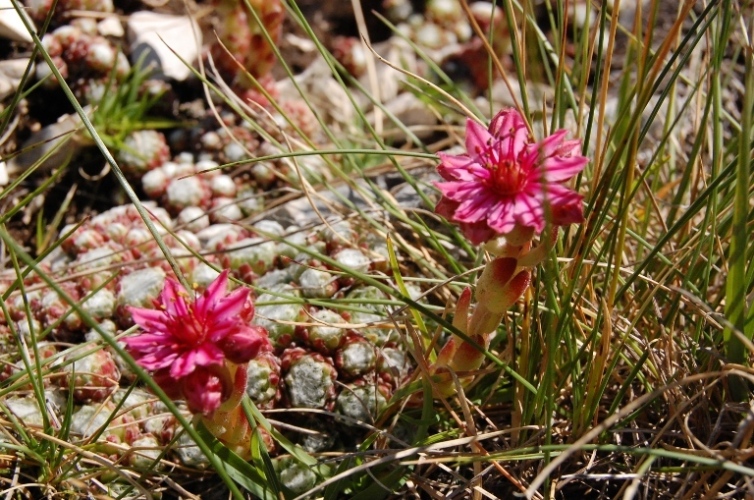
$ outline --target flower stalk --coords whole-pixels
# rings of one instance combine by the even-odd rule
[[[530,283],[533,268],[540,264],[554,247],[557,240],[559,226],[583,222],[582,197],[562,184],[581,171],[589,160],[579,154],[580,140],[565,140],[567,132],[561,129],[539,142],[535,142],[523,117],[515,109],[505,109],[497,114],[486,129],[473,120],[467,120],[466,154],[458,155],[438,154],[440,161],[437,170],[445,181],[436,183],[442,195],[435,211],[457,225],[472,244],[481,245],[491,256],[481,273],[476,285],[476,305],[472,307],[470,289],[464,290],[455,309],[454,327],[468,336],[475,344],[469,343],[454,334],[441,351],[429,372],[435,376],[437,390],[442,397],[452,395],[456,390],[449,372],[472,372],[480,368],[491,339],[507,312],[523,295]],[[473,374],[459,378],[463,386],[473,381]]]
[[[246,393],[247,379],[247,364],[233,366],[235,373],[232,391],[227,400],[222,403],[210,416],[198,415],[197,418],[202,422],[206,429],[228,448],[245,460],[249,460],[251,456],[250,445],[254,429],[250,424],[241,404],[243,397]]]

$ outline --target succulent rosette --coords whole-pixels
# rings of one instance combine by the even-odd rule
[[[437,169],[445,181],[436,183],[443,196],[436,206],[436,212],[449,220],[458,224],[466,237],[474,244],[481,244],[521,226],[532,228],[540,234],[548,222],[557,225],[566,225],[583,221],[582,196],[562,184],[582,170],[589,160],[580,154],[580,140],[566,140],[567,131],[561,129],[537,143],[533,140],[523,116],[514,109],[504,109],[495,116],[487,129],[471,119],[467,120],[465,154],[453,155],[438,153],[441,162]]]
[[[156,309],[129,308],[134,321],[143,330],[138,335],[124,339],[130,353],[141,366],[154,373],[154,378],[170,397],[183,397],[192,412],[207,416],[213,413],[232,393],[235,368],[229,364],[243,364],[255,358],[258,353],[271,349],[266,330],[262,327],[251,324],[255,310],[249,297],[250,289],[242,287],[226,295],[229,274],[227,270],[221,273],[216,280],[209,285],[204,293],[194,299],[174,280],[168,279],[162,292],[156,301]]]

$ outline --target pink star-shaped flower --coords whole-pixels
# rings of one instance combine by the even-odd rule
[[[210,414],[228,397],[233,381],[225,361],[237,364],[245,363],[257,356],[259,352],[271,348],[266,330],[262,327],[250,324],[254,314],[253,304],[249,298],[249,288],[242,287],[227,295],[228,270],[222,272],[203,294],[194,300],[175,280],[168,279],[156,303],[157,309],[129,308],[134,321],[143,331],[138,335],[124,339],[130,353],[141,366],[154,373],[155,380],[172,397],[184,397],[194,413]]]
[[[458,155],[438,154],[441,162],[436,169],[446,182],[435,183],[443,195],[436,207],[436,212],[453,222],[458,223],[465,236],[475,245],[512,231],[517,225],[530,227],[540,234],[548,221],[557,226],[583,222],[582,197],[561,184],[582,170],[589,160],[579,154],[580,140],[565,140],[566,130],[559,130],[538,143],[533,141],[523,118],[515,109],[504,109],[495,116],[487,130],[471,119],[467,120],[466,154]]]

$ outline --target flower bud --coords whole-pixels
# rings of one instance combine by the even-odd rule
[[[183,395],[191,412],[197,414],[201,414],[207,416],[213,413],[220,405],[225,397],[229,394],[232,384],[229,373],[227,373],[227,369],[213,368],[198,368],[188,375],[183,380]]]
[[[238,364],[245,363],[257,356],[260,351],[270,346],[266,330],[262,326],[253,325],[228,335],[218,342],[218,347],[222,349],[227,359],[232,362]]]

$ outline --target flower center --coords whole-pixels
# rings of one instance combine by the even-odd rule
[[[197,346],[204,343],[208,334],[205,321],[194,313],[193,306],[187,305],[189,312],[185,315],[172,316],[172,331],[173,335],[179,338],[188,345]]]
[[[519,162],[514,160],[502,159],[494,163],[488,163],[486,166],[491,173],[490,181],[493,188],[497,192],[502,195],[511,196],[520,192],[525,182],[527,175]]]

